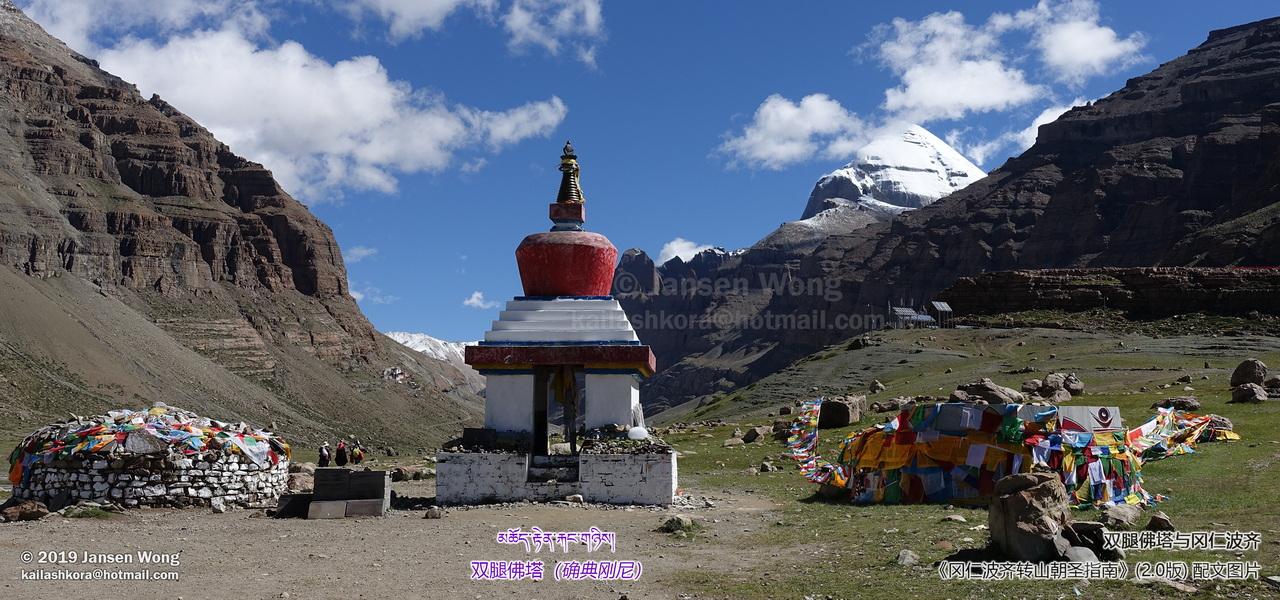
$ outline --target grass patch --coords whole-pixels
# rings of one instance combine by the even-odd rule
[[[86,506],[84,507],[74,507],[67,510],[64,516],[67,518],[98,519],[109,519],[113,515],[110,512],[97,507]]]
[[[764,411],[788,403],[780,398],[789,391],[796,398],[811,396],[810,387],[845,385],[840,377],[852,372],[883,381],[889,389],[871,400],[899,395],[946,394],[957,384],[987,376],[1016,388],[1020,382],[1053,371],[1078,372],[1088,390],[1072,404],[1118,406],[1129,428],[1155,414],[1149,405],[1163,397],[1188,394],[1199,396],[1205,410],[1231,418],[1242,442],[1201,444],[1197,453],[1148,463],[1143,467],[1145,488],[1170,497],[1156,509],[1166,512],[1180,530],[1236,530],[1261,532],[1263,547],[1239,558],[1229,553],[1187,552],[1131,552],[1127,562],[1167,560],[1258,561],[1263,577],[1280,573],[1280,401],[1256,405],[1227,404],[1226,379],[1239,360],[1252,355],[1280,367],[1280,339],[1256,337],[1221,338],[1190,336],[1173,338],[1052,330],[938,330],[881,332],[882,345],[819,357],[757,383],[753,390],[741,390],[736,412],[730,402],[712,414],[737,420],[742,428],[774,420]],[[723,448],[734,427],[727,426],[665,436],[678,450],[696,452],[680,457],[681,484],[715,496],[759,495],[776,504],[737,545],[771,557],[763,567],[686,570],[674,575],[673,586],[697,597],[755,599],[810,596],[842,598],[1163,598],[1185,596],[1164,586],[1142,586],[1129,582],[1093,582],[1075,591],[1078,582],[944,582],[932,565],[959,549],[986,546],[987,531],[969,529],[987,522],[986,510],[933,505],[861,506],[820,500],[789,459],[779,458],[786,448],[776,441]],[[1199,597],[1274,597],[1274,590],[1259,581],[1198,583]],[[884,418],[872,413],[857,427],[820,432],[819,453],[832,459],[844,435]],[[920,567],[903,567],[895,561],[901,549],[910,549],[921,555]],[[752,476],[745,473],[767,458],[784,470]],[[1191,374],[1195,391],[1185,393],[1176,378]],[[1008,375],[1000,371],[1031,365],[1037,373]],[[965,516],[965,524],[941,520],[949,513]],[[1077,519],[1096,519],[1094,510],[1081,510]],[[761,411],[749,400],[770,399]]]

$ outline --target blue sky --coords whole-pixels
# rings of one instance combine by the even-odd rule
[[[424,332],[447,339],[477,339],[496,315],[496,303],[521,293],[513,253],[523,235],[547,229],[546,204],[555,199],[559,147],[571,138],[580,153],[590,229],[607,235],[620,250],[639,246],[655,256],[672,240],[735,248],[749,245],[786,220],[798,219],[815,179],[844,163],[861,141],[893,122],[918,121],[989,171],[1025,147],[1034,122],[1051,118],[1074,102],[1096,99],[1203,41],[1209,30],[1273,16],[1254,2],[785,2],[743,1],[618,2],[594,0],[172,0],[19,0],[28,13],[69,44],[140,87],[144,94],[157,93],[204,124],[239,153],[265,164],[333,230],[348,256],[349,279],[362,307],[379,329]]]

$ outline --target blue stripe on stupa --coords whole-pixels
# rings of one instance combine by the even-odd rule
[[[598,295],[594,296],[515,296],[514,301],[544,301],[567,300],[614,300],[613,296],[609,295]]]

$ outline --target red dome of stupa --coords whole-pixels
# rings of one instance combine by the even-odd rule
[[[554,224],[550,232],[537,233],[527,236],[515,251],[525,296],[536,297],[565,296],[606,296],[610,294],[617,257],[617,249],[602,235],[582,230],[585,219],[584,199],[580,185],[577,158],[571,143],[566,143],[561,160],[562,181],[556,202],[550,205],[550,217]]]

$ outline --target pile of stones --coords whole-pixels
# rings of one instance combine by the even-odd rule
[[[1232,399],[1228,402],[1237,403],[1253,403],[1265,401],[1269,398],[1280,398],[1280,377],[1268,377],[1268,370],[1266,365],[1260,360],[1252,358],[1241,362],[1233,372],[1230,381],[1230,385],[1232,389]]]
[[[16,499],[38,500],[53,510],[84,500],[117,504],[128,508],[145,507],[238,506],[257,509],[273,506],[288,485],[288,461],[283,460],[274,465],[260,466],[240,455],[210,452],[193,458],[185,457],[141,455],[108,459],[91,457],[56,459],[48,463],[34,462],[23,484],[14,488],[13,494]]]

